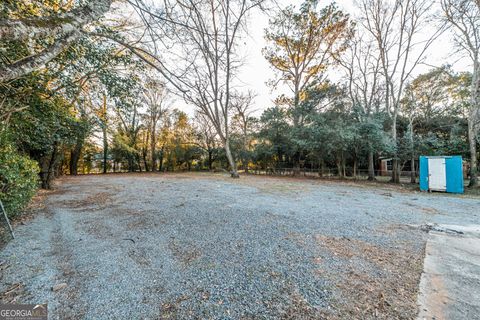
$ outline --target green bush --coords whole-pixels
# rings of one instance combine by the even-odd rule
[[[22,208],[26,206],[37,190],[38,184],[38,178],[39,168],[37,163],[26,156],[19,154],[14,146],[5,134],[0,134],[0,200],[2,201],[7,212],[10,217],[16,216]]]

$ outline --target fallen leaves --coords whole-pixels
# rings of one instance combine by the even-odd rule
[[[55,284],[52,288],[52,291],[56,292],[60,291],[64,289],[68,286],[67,283],[57,283],[59,284]]]
[[[5,291],[0,294],[2,304],[3,303],[13,303],[17,302],[19,298],[23,295],[24,291],[24,284],[22,283],[15,283],[8,287]]]
[[[324,259],[319,257],[314,259],[319,268],[317,275],[331,279],[338,289],[335,308],[340,318],[383,319],[408,319],[415,318],[417,308],[416,303],[418,284],[422,269],[423,252],[412,252],[406,243],[392,248],[386,248],[356,239],[351,239],[344,237],[331,237],[323,235],[318,235],[314,238],[324,253],[333,257],[337,267],[327,266],[323,264]]]

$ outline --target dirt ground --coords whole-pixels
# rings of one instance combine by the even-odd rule
[[[417,192],[385,186],[310,180],[248,176],[233,180],[224,175],[200,174],[113,174],[62,178],[55,191],[40,195],[30,210],[36,214],[15,225],[16,238],[0,252],[0,287],[2,302],[31,303],[47,303],[51,319],[356,319],[413,319],[418,314],[417,297],[427,235],[420,226],[430,223],[464,225],[479,224],[479,199]]]

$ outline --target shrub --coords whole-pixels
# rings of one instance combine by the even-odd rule
[[[16,216],[28,203],[35,193],[38,186],[38,178],[39,168],[37,163],[26,156],[19,154],[15,147],[9,140],[6,134],[0,132],[0,200],[3,202],[5,209],[10,217]]]

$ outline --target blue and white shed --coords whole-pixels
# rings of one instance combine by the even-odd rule
[[[443,191],[453,193],[464,193],[463,168],[462,156],[420,156],[419,162],[420,164],[420,191]]]

